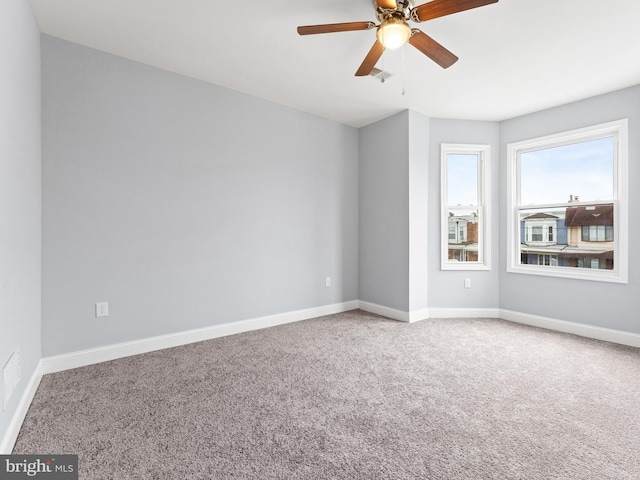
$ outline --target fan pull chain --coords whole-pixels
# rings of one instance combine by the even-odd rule
[[[402,46],[402,93],[403,97],[406,94],[405,87],[405,45]]]

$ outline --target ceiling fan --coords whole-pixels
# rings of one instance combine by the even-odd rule
[[[306,35],[349,31],[366,30],[377,28],[376,41],[357,71],[355,76],[366,76],[370,74],[379,59],[386,49],[398,48],[407,42],[445,69],[457,62],[458,57],[419,29],[409,27],[408,21],[422,22],[498,2],[498,0],[434,0],[412,8],[413,0],[374,0],[375,15],[380,25],[368,21],[304,26],[300,26],[296,29],[300,35]]]

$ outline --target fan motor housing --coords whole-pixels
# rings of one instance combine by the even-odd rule
[[[378,6],[377,0],[373,0],[373,4],[375,12],[376,17],[379,22],[382,22],[390,17],[390,15],[403,18],[406,20],[409,20],[410,14],[410,9],[415,5],[415,0],[396,0],[397,9],[386,9]]]

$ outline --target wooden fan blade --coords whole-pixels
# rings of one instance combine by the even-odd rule
[[[340,32],[348,31],[367,30],[375,27],[376,25],[372,22],[349,22],[347,23],[342,23],[306,26],[300,26],[296,29],[300,35],[318,34]]]
[[[444,68],[447,68],[454,64],[458,59],[458,57],[423,32],[417,29],[412,29],[412,35],[409,40],[410,44]]]
[[[429,20],[456,13],[475,8],[499,2],[496,0],[434,0],[430,2],[416,7],[411,12],[411,19],[417,22],[423,22]]]
[[[397,9],[397,5],[396,0],[375,0],[378,7],[385,9]]]
[[[373,46],[365,58],[355,75],[358,76],[365,76],[369,75],[375,66],[375,65],[384,52],[385,48],[381,43],[376,40]]]

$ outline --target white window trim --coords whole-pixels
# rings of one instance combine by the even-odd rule
[[[482,144],[441,144],[441,270],[455,270],[459,271],[476,270],[491,270],[491,243],[490,234],[491,230],[490,187],[490,146]],[[478,262],[449,262],[448,257],[448,212],[450,208],[471,209],[477,209],[479,218],[478,225]],[[478,155],[479,162],[478,167],[478,205],[457,207],[459,206],[448,205],[447,193],[448,188],[447,167],[447,154],[471,154]]]
[[[507,148],[507,272],[545,276],[628,284],[628,119],[621,119],[615,121],[509,144]],[[613,180],[614,226],[614,270],[608,270],[524,265],[520,263],[519,214],[519,186],[518,155],[527,151],[554,147],[570,143],[587,141],[614,135],[614,152],[615,156]],[[609,201],[597,202],[585,202],[583,204],[613,203]],[[535,207],[544,208],[550,205],[540,205]]]

